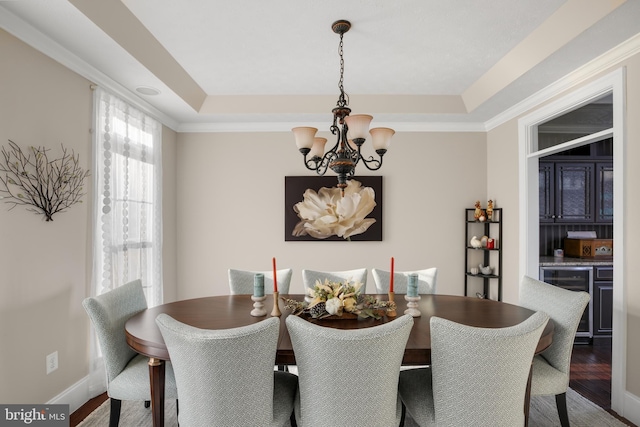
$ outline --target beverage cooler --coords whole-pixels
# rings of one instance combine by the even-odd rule
[[[540,280],[559,287],[573,291],[586,291],[591,297],[593,294],[593,268],[590,266],[586,267],[570,266],[546,266],[540,268]],[[590,300],[580,321],[576,335],[576,337],[583,337],[591,339],[593,336],[593,319],[592,300]]]

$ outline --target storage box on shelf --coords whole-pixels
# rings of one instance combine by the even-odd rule
[[[585,239],[565,238],[563,243],[564,247],[564,252],[566,256],[583,258],[606,257],[613,257],[613,239]]]

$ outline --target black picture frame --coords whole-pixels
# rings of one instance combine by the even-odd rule
[[[309,235],[299,236],[293,236],[293,230],[300,219],[294,209],[294,205],[299,202],[303,201],[303,194],[307,189],[311,189],[317,192],[324,187],[329,188],[336,187],[338,179],[334,176],[285,176],[285,241],[382,241],[382,203],[383,199],[382,182],[382,176],[357,176],[352,179],[361,183],[363,187],[371,187],[375,193],[375,199],[376,205],[372,211],[367,217],[375,219],[375,222],[363,233],[350,236],[348,240],[335,235],[324,239],[319,239]]]

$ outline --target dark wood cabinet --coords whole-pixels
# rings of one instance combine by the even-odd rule
[[[474,292],[479,281],[482,291],[471,294],[485,298],[490,298],[492,285],[497,286],[497,300],[502,301],[502,208],[494,208],[492,220],[482,222],[474,219],[474,215],[475,209],[465,209],[465,240],[466,244],[465,257],[465,271],[464,292],[465,296],[469,296],[469,292]],[[470,241],[473,236],[477,236],[479,240],[484,236],[493,239],[493,247],[483,246],[479,248],[475,248],[470,245]],[[480,263],[484,266],[491,266],[492,270],[491,274],[482,274],[482,271],[474,275],[471,271],[472,268],[477,268]]]
[[[613,162],[578,162],[556,161],[539,161],[539,219],[541,223],[613,223]]]
[[[594,271],[593,304],[594,310],[594,338],[610,338],[612,333],[613,324],[613,267],[601,267],[595,266]]]
[[[596,222],[611,223],[613,222],[613,162],[598,162],[596,165]]]

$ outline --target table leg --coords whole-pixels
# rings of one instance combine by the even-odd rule
[[[528,427],[529,414],[530,410],[531,388],[531,387],[533,364],[532,364],[530,368],[527,384],[526,389],[524,407],[524,415],[525,419],[524,426]]]
[[[164,411],[165,389],[165,361],[157,358],[150,358],[148,364],[149,364],[151,395],[151,403],[153,426],[156,427],[164,427]]]

